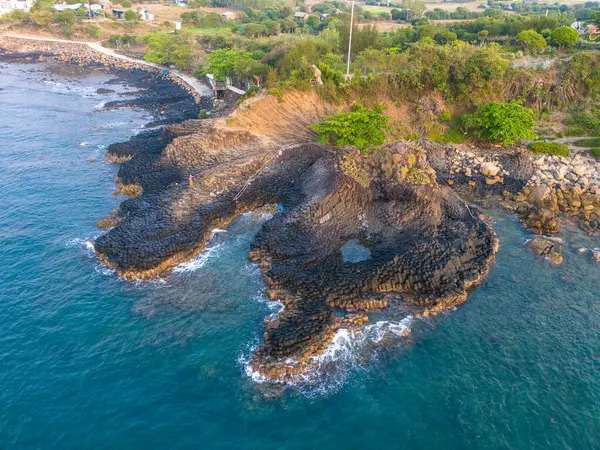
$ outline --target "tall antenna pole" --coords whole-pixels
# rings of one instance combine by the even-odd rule
[[[347,63],[347,68],[346,79],[349,79],[350,75],[351,50],[352,40],[353,26],[354,8],[355,4],[355,0],[352,0],[351,17],[349,36],[348,52]]]

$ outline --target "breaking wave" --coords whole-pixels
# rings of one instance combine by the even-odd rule
[[[223,246],[222,244],[217,244],[206,248],[197,256],[191,260],[176,266],[173,270],[174,273],[189,273],[197,270],[205,266],[210,259],[217,256],[221,250]]]
[[[399,321],[379,321],[373,324],[366,325],[359,329],[351,330],[344,328],[338,329],[332,341],[322,354],[311,359],[313,367],[304,373],[297,375],[290,381],[275,382],[263,376],[252,368],[249,361],[251,356],[259,344],[254,344],[239,356],[238,361],[241,365],[245,374],[255,383],[270,383],[284,384],[297,389],[306,396],[325,395],[340,388],[345,382],[350,372],[363,366],[363,362],[371,361],[377,358],[377,351],[382,345],[384,340],[391,342],[405,336],[410,332],[414,317],[410,315]]]

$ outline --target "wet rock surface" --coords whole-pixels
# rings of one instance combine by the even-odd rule
[[[107,158],[123,163],[117,180],[124,186],[135,185],[142,189],[140,194],[123,203],[112,229],[96,241],[95,248],[104,263],[116,269],[119,275],[128,279],[153,277],[200,253],[215,228],[223,228],[242,213],[276,203],[285,208],[264,224],[252,243],[249,257],[260,265],[269,298],[279,300],[286,308],[275,318],[268,318],[263,342],[251,357],[251,368],[269,379],[284,380],[310,369],[340,328],[358,327],[369,321],[366,312],[400,303],[415,313],[427,315],[465,302],[467,289],[479,282],[485,275],[499,245],[494,232],[447,186],[438,184],[424,147],[404,142],[387,147],[366,158],[353,151],[338,153],[324,146],[305,144],[283,146],[250,133],[230,130],[205,120],[187,122],[155,132],[149,145],[142,144],[139,137],[108,148]],[[352,239],[370,250],[370,258],[357,262],[344,262],[341,248]]]
[[[526,242],[524,245],[537,255],[545,257],[552,262],[557,265],[562,264],[563,260],[562,251],[562,245],[558,242],[543,238],[536,238]]]

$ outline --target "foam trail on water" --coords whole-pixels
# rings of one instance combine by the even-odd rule
[[[409,333],[414,316],[408,316],[399,321],[380,321],[355,330],[351,330],[343,328],[338,329],[332,341],[320,356],[312,357],[311,361],[313,367],[304,373],[296,376],[290,381],[278,382],[300,388],[304,394],[308,396],[325,394],[342,386],[350,370],[358,366],[361,360],[367,355],[374,357],[372,351],[385,337],[402,337]],[[250,364],[250,356],[259,345],[255,344],[239,356],[238,361],[242,366],[244,373],[255,383],[273,383],[274,381],[261,375],[258,371],[254,371]],[[294,363],[291,359],[288,363]]]
[[[189,273],[204,267],[209,260],[213,255],[217,255],[222,247],[222,244],[218,244],[213,246],[205,248],[200,254],[193,259],[187,262],[181,264],[174,268],[173,273]]]

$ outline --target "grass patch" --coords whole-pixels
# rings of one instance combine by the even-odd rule
[[[592,148],[590,152],[593,157],[600,159],[600,148]]]
[[[566,131],[565,136],[569,137],[573,137],[584,136],[587,134],[586,130],[582,128],[570,128]]]
[[[573,142],[573,145],[579,147],[600,147],[600,138],[591,138],[589,139],[583,139]]]
[[[185,30],[188,31],[193,34],[199,35],[214,34],[218,34],[225,31],[229,32],[233,31],[231,27],[224,27],[204,28],[190,27],[186,27]]]
[[[536,142],[529,145],[530,150],[534,153],[539,154],[547,154],[566,157],[569,156],[569,149],[567,145],[558,143],[544,142]]]

